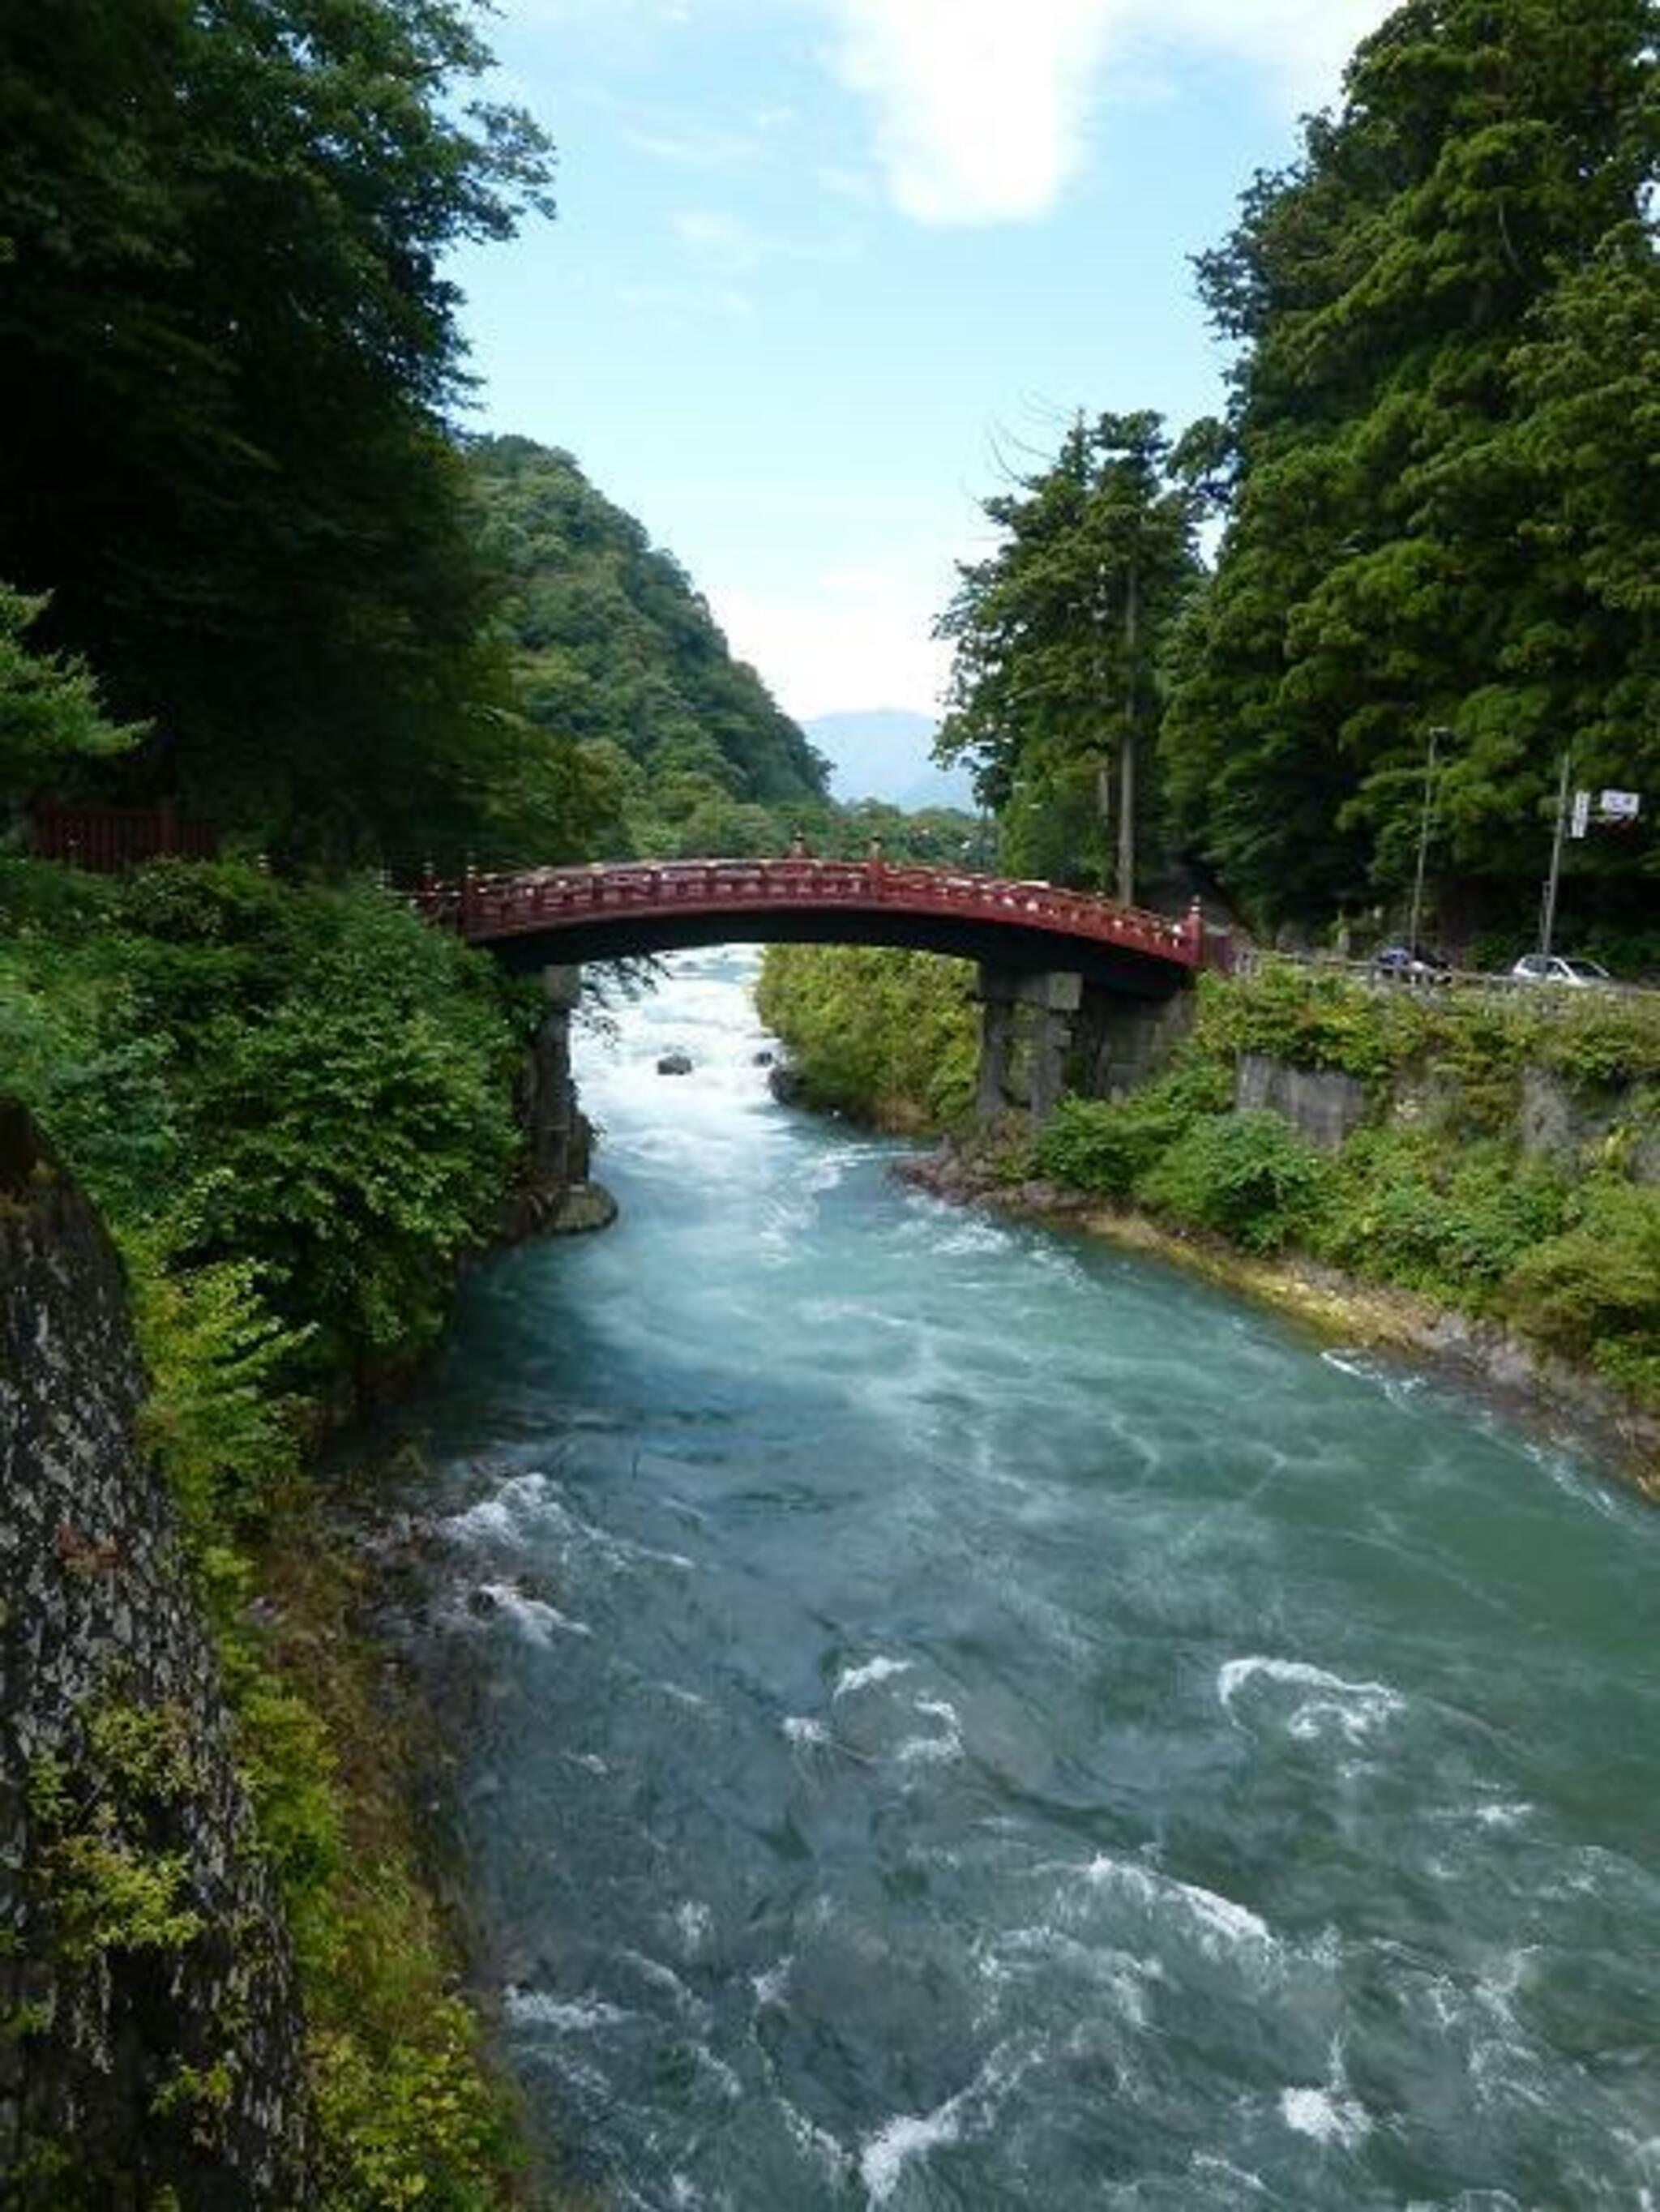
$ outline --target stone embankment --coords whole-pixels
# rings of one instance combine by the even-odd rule
[[[0,2199],[55,2212],[82,2204],[294,2212],[312,2202],[301,2014],[288,1936],[233,1756],[231,1723],[210,1639],[192,1592],[166,1492],[137,1434],[143,1386],[119,1261],[96,1216],[64,1178],[23,1110],[0,1101]]]

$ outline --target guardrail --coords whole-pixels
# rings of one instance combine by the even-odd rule
[[[1603,994],[1660,1000],[1660,986],[1634,983],[1611,978],[1608,983],[1578,986],[1491,971],[1452,969],[1415,975],[1380,966],[1377,962],[1252,946],[1235,946],[1229,971],[1237,975],[1250,975],[1276,965],[1295,968],[1303,972],[1332,975],[1383,990],[1434,995],[1439,993],[1535,996],[1557,1002],[1579,1003]]]

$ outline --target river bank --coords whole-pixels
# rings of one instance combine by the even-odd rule
[[[1399,1286],[1368,1282],[1302,1253],[1253,1255],[1202,1230],[1172,1226],[1130,1205],[1115,1205],[1041,1176],[1009,1177],[1004,1153],[945,1139],[932,1152],[895,1164],[897,1179],[952,1203],[982,1207],[1030,1223],[1086,1235],[1172,1265],[1299,1320],[1324,1340],[1404,1354],[1431,1362],[1450,1377],[1480,1389],[1560,1444],[1582,1447],[1613,1467],[1645,1496],[1660,1504],[1660,1415],[1584,1366],[1548,1353],[1495,1321],[1473,1316]]]

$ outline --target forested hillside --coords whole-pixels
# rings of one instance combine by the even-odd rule
[[[479,516],[479,549],[506,586],[498,624],[512,647],[514,672],[525,718],[555,748],[576,741],[581,775],[605,823],[611,852],[724,852],[780,849],[788,833],[780,820],[824,799],[826,766],[747,665],[733,660],[706,603],[672,556],[653,545],[643,526],[593,489],[571,456],[514,436],[473,442],[466,455]]]
[[[1529,945],[1560,787],[1639,794],[1638,825],[1595,828],[1567,852],[1565,916],[1579,943],[1601,945],[1627,973],[1660,960],[1653,920],[1660,860],[1660,284],[1652,214],[1660,147],[1654,0],[1408,0],[1355,55],[1339,107],[1307,121],[1298,161],[1250,185],[1233,236],[1198,263],[1202,299],[1233,354],[1228,416],[1172,437],[1154,414],[1079,416],[1052,461],[983,503],[999,538],[990,556],[969,566],[938,629],[957,649],[939,757],[971,763],[1014,868],[1122,889],[1179,856],[1258,923],[1323,932],[1345,914],[1399,928],[1424,841],[1429,925],[1462,947]],[[1207,510],[1225,521],[1214,574],[1201,576],[1195,531]]]
[[[1164,745],[1181,829],[1234,893],[1263,913],[1315,919],[1399,891],[1413,873],[1432,730],[1438,732],[1431,872],[1469,920],[1527,918],[1537,893],[1564,749],[1575,785],[1647,793],[1645,826],[1594,836],[1572,854],[1582,916],[1651,916],[1660,850],[1660,283],[1651,216],[1660,128],[1652,0],[1408,0],[1356,54],[1339,112],[1310,120],[1297,165],[1254,184],[1232,238],[1200,263],[1202,292],[1219,330],[1239,345],[1228,433],[1234,477],[1231,521],[1213,586],[1183,643]]]

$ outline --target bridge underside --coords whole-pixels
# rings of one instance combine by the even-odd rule
[[[843,907],[828,910],[740,909],[721,912],[605,915],[493,939],[487,949],[514,973],[533,973],[551,965],[590,963],[733,943],[864,944],[925,951],[1025,974],[1066,972],[1082,976],[1094,988],[1142,1000],[1165,1000],[1190,980],[1187,971],[1164,958],[1025,924],[1009,926],[946,915],[907,913],[892,907],[867,910]]]

